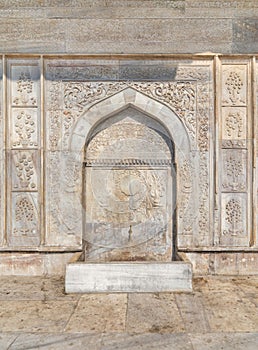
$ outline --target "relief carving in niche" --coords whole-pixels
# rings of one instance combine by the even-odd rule
[[[36,131],[36,127],[34,119],[33,121],[33,117],[30,113],[23,111],[22,111],[16,115],[14,127],[14,131],[15,133],[18,137],[19,141],[13,143],[13,147],[34,147],[32,146],[37,147],[37,142],[33,142],[32,140],[32,136]]]
[[[191,66],[185,71],[183,66],[179,71],[176,77],[179,81],[169,82],[126,82],[111,81],[101,82],[95,81],[87,82],[83,81],[79,82],[73,76],[73,67],[67,69],[63,81],[53,81],[49,80],[47,91],[49,104],[47,110],[50,126],[48,134],[48,143],[53,151],[59,147],[68,148],[68,141],[72,131],[73,127],[85,110],[97,102],[116,94],[126,88],[130,87],[168,106],[179,116],[186,128],[193,148],[202,150],[203,154],[200,158],[201,169],[200,178],[200,182],[202,189],[199,193],[200,212],[199,229],[205,235],[209,226],[209,202],[210,160],[207,152],[209,148],[209,137],[212,125],[211,118],[212,103],[211,94],[211,84],[210,69],[207,67],[197,67]],[[192,221],[196,220],[195,205],[194,205],[185,213]],[[192,232],[196,229],[191,225],[188,232]],[[190,220],[185,219],[185,224],[189,224]],[[51,74],[55,74],[55,68],[53,67]],[[53,169],[57,174],[59,170]]]
[[[21,190],[25,191],[30,190],[37,190],[37,177],[36,168],[38,161],[38,154],[34,152],[28,151],[26,152],[18,151],[13,152],[12,169],[12,173],[13,179],[12,190]]]
[[[12,131],[12,148],[34,148],[38,147],[38,138],[37,131],[38,133],[37,118],[37,110],[22,110],[14,109],[12,116],[13,120]]]
[[[11,65],[12,82],[12,106],[28,106],[33,107],[37,106],[37,89],[34,82],[39,80],[39,71],[37,66],[29,66],[25,67],[16,65]]]
[[[15,221],[13,231],[13,235],[16,236],[33,236],[37,235],[37,212],[35,206],[35,205],[32,201],[29,196],[21,194],[22,195],[18,195],[15,197],[14,208],[14,213]]]
[[[246,122],[246,107],[223,107],[222,110],[222,147],[227,148],[246,148],[247,127]]]
[[[152,125],[145,125],[144,121],[147,117],[131,107],[115,116],[114,123],[101,130],[91,139],[86,152],[86,224],[85,229],[86,255],[89,260],[98,257],[108,260],[169,260],[172,256],[172,176],[171,172],[172,160],[171,150],[159,131],[155,127],[156,123],[152,120]]]
[[[242,192],[247,190],[246,167],[246,151],[242,150],[223,150],[222,157],[223,162],[222,167],[223,165],[222,187],[222,191],[235,192]]]
[[[227,202],[225,209],[226,209],[225,214],[226,215],[225,219],[228,224],[229,228],[227,230],[223,230],[223,235],[229,235],[234,236],[243,235],[244,232],[242,228],[243,226],[243,220],[242,203],[238,200],[234,198],[233,198]]]
[[[237,106],[238,105],[242,106],[246,105],[246,73],[247,75],[246,69],[247,69],[246,65],[235,65],[237,66],[229,65],[222,65],[222,89],[223,97],[222,104],[225,105]]]

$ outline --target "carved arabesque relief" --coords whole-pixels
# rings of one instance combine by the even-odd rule
[[[198,181],[202,187],[202,190],[198,192],[200,206],[199,221],[193,211],[196,211],[196,203],[189,206],[189,210],[185,210],[184,223],[179,230],[192,233],[197,230],[202,231],[204,237],[209,230],[210,207],[209,192],[208,190],[210,178],[210,160],[208,154],[211,130],[210,119],[212,109],[210,69],[206,67],[187,67],[188,71],[184,72],[183,68],[178,72],[177,77],[178,81],[168,82],[102,81],[69,81],[69,79],[61,81],[49,80],[47,91],[49,101],[47,111],[50,127],[48,133],[48,144],[51,150],[68,149],[70,135],[75,124],[84,112],[89,108],[100,101],[108,98],[129,87],[134,89],[150,97],[151,99],[159,101],[170,108],[175,111],[187,130],[192,147],[196,150],[202,169]],[[60,179],[60,164],[51,170],[51,178],[55,177]],[[187,203],[190,194],[182,191],[182,202]],[[202,150],[203,154],[199,155],[197,150]],[[66,169],[71,175],[74,171]],[[52,67],[52,75],[56,69]],[[74,68],[71,67],[71,73]],[[54,199],[50,201],[53,204]]]

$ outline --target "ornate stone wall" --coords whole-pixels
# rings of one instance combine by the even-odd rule
[[[0,76],[1,99],[0,104],[1,198],[1,230],[0,251],[72,251],[81,249],[85,229],[84,222],[85,206],[83,170],[85,147],[99,125],[126,108],[131,108],[162,125],[174,144],[175,202],[171,207],[173,219],[173,233],[179,251],[255,251],[257,246],[256,221],[256,131],[256,82],[254,78],[257,69],[255,57],[204,56],[182,57],[141,57],[127,58],[123,56],[108,57],[54,57],[34,56],[20,57],[4,56],[1,61]]]

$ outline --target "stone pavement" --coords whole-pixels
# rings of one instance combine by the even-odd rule
[[[206,277],[194,279],[194,293],[101,294],[65,295],[64,290],[64,280],[60,277],[0,277],[0,350],[44,349],[58,349],[121,350],[125,349],[136,350],[144,349],[153,350],[175,349],[179,350],[230,349],[258,350],[258,277],[248,277]]]

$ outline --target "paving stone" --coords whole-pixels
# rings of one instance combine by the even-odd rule
[[[187,334],[166,334],[148,333],[146,334],[140,334],[135,335],[129,334],[121,334],[107,335],[103,337],[103,344],[100,350],[164,350],[170,350],[174,349],[179,350],[192,350],[192,346]]]
[[[233,333],[235,334],[229,333],[225,334],[215,333],[210,333],[212,334],[198,335],[199,334],[190,335],[190,338],[193,345],[194,350],[233,350],[231,349],[238,350],[256,350],[258,342],[258,334],[256,333],[252,334],[248,333]]]
[[[18,336],[17,334],[0,333],[0,349],[9,349],[10,346],[15,340]]]
[[[132,333],[145,333],[149,332],[158,333],[173,333],[186,331],[185,330],[182,319],[179,313],[174,295],[171,293],[162,293],[158,294],[130,294],[128,298],[128,307],[126,325],[126,331]]]
[[[103,333],[110,332],[123,332],[125,329],[125,321],[127,305],[127,294],[93,294],[91,295],[84,295],[82,296],[76,309],[69,321],[66,328],[66,332],[99,332]]]
[[[62,277],[45,278],[39,277],[29,277],[25,276],[19,277],[1,276],[0,293],[0,300],[53,300],[64,299],[68,300],[79,299],[79,296],[74,294],[65,294],[64,289],[64,278]]]
[[[188,295],[183,293],[175,294],[175,298],[182,317],[184,322],[186,332],[193,333],[205,333],[210,331],[210,328],[205,309],[202,300],[202,296],[197,293],[193,293]]]
[[[47,302],[41,301],[1,301],[0,306],[0,328],[2,332],[53,332],[58,332],[63,331],[75,307],[76,302],[70,301],[51,301]]]
[[[101,335],[77,334],[31,334],[26,333],[18,336],[18,337],[13,343],[8,350],[23,350],[36,349],[59,350],[74,350],[83,349],[96,350],[100,350],[101,342]]]
[[[215,277],[209,276],[208,278],[202,277],[196,278],[193,280],[194,290],[197,291],[204,291],[219,292],[223,291],[224,292],[228,292],[232,291],[232,290],[236,292],[239,288],[233,283],[232,282],[232,278],[228,277],[229,276],[225,277],[224,276],[220,278],[219,279]]]
[[[255,311],[255,306],[248,299],[244,299],[238,294],[233,290],[230,292],[203,292],[202,296],[205,309],[206,309],[208,321],[211,327],[211,331],[230,332],[258,332],[258,315]]]

